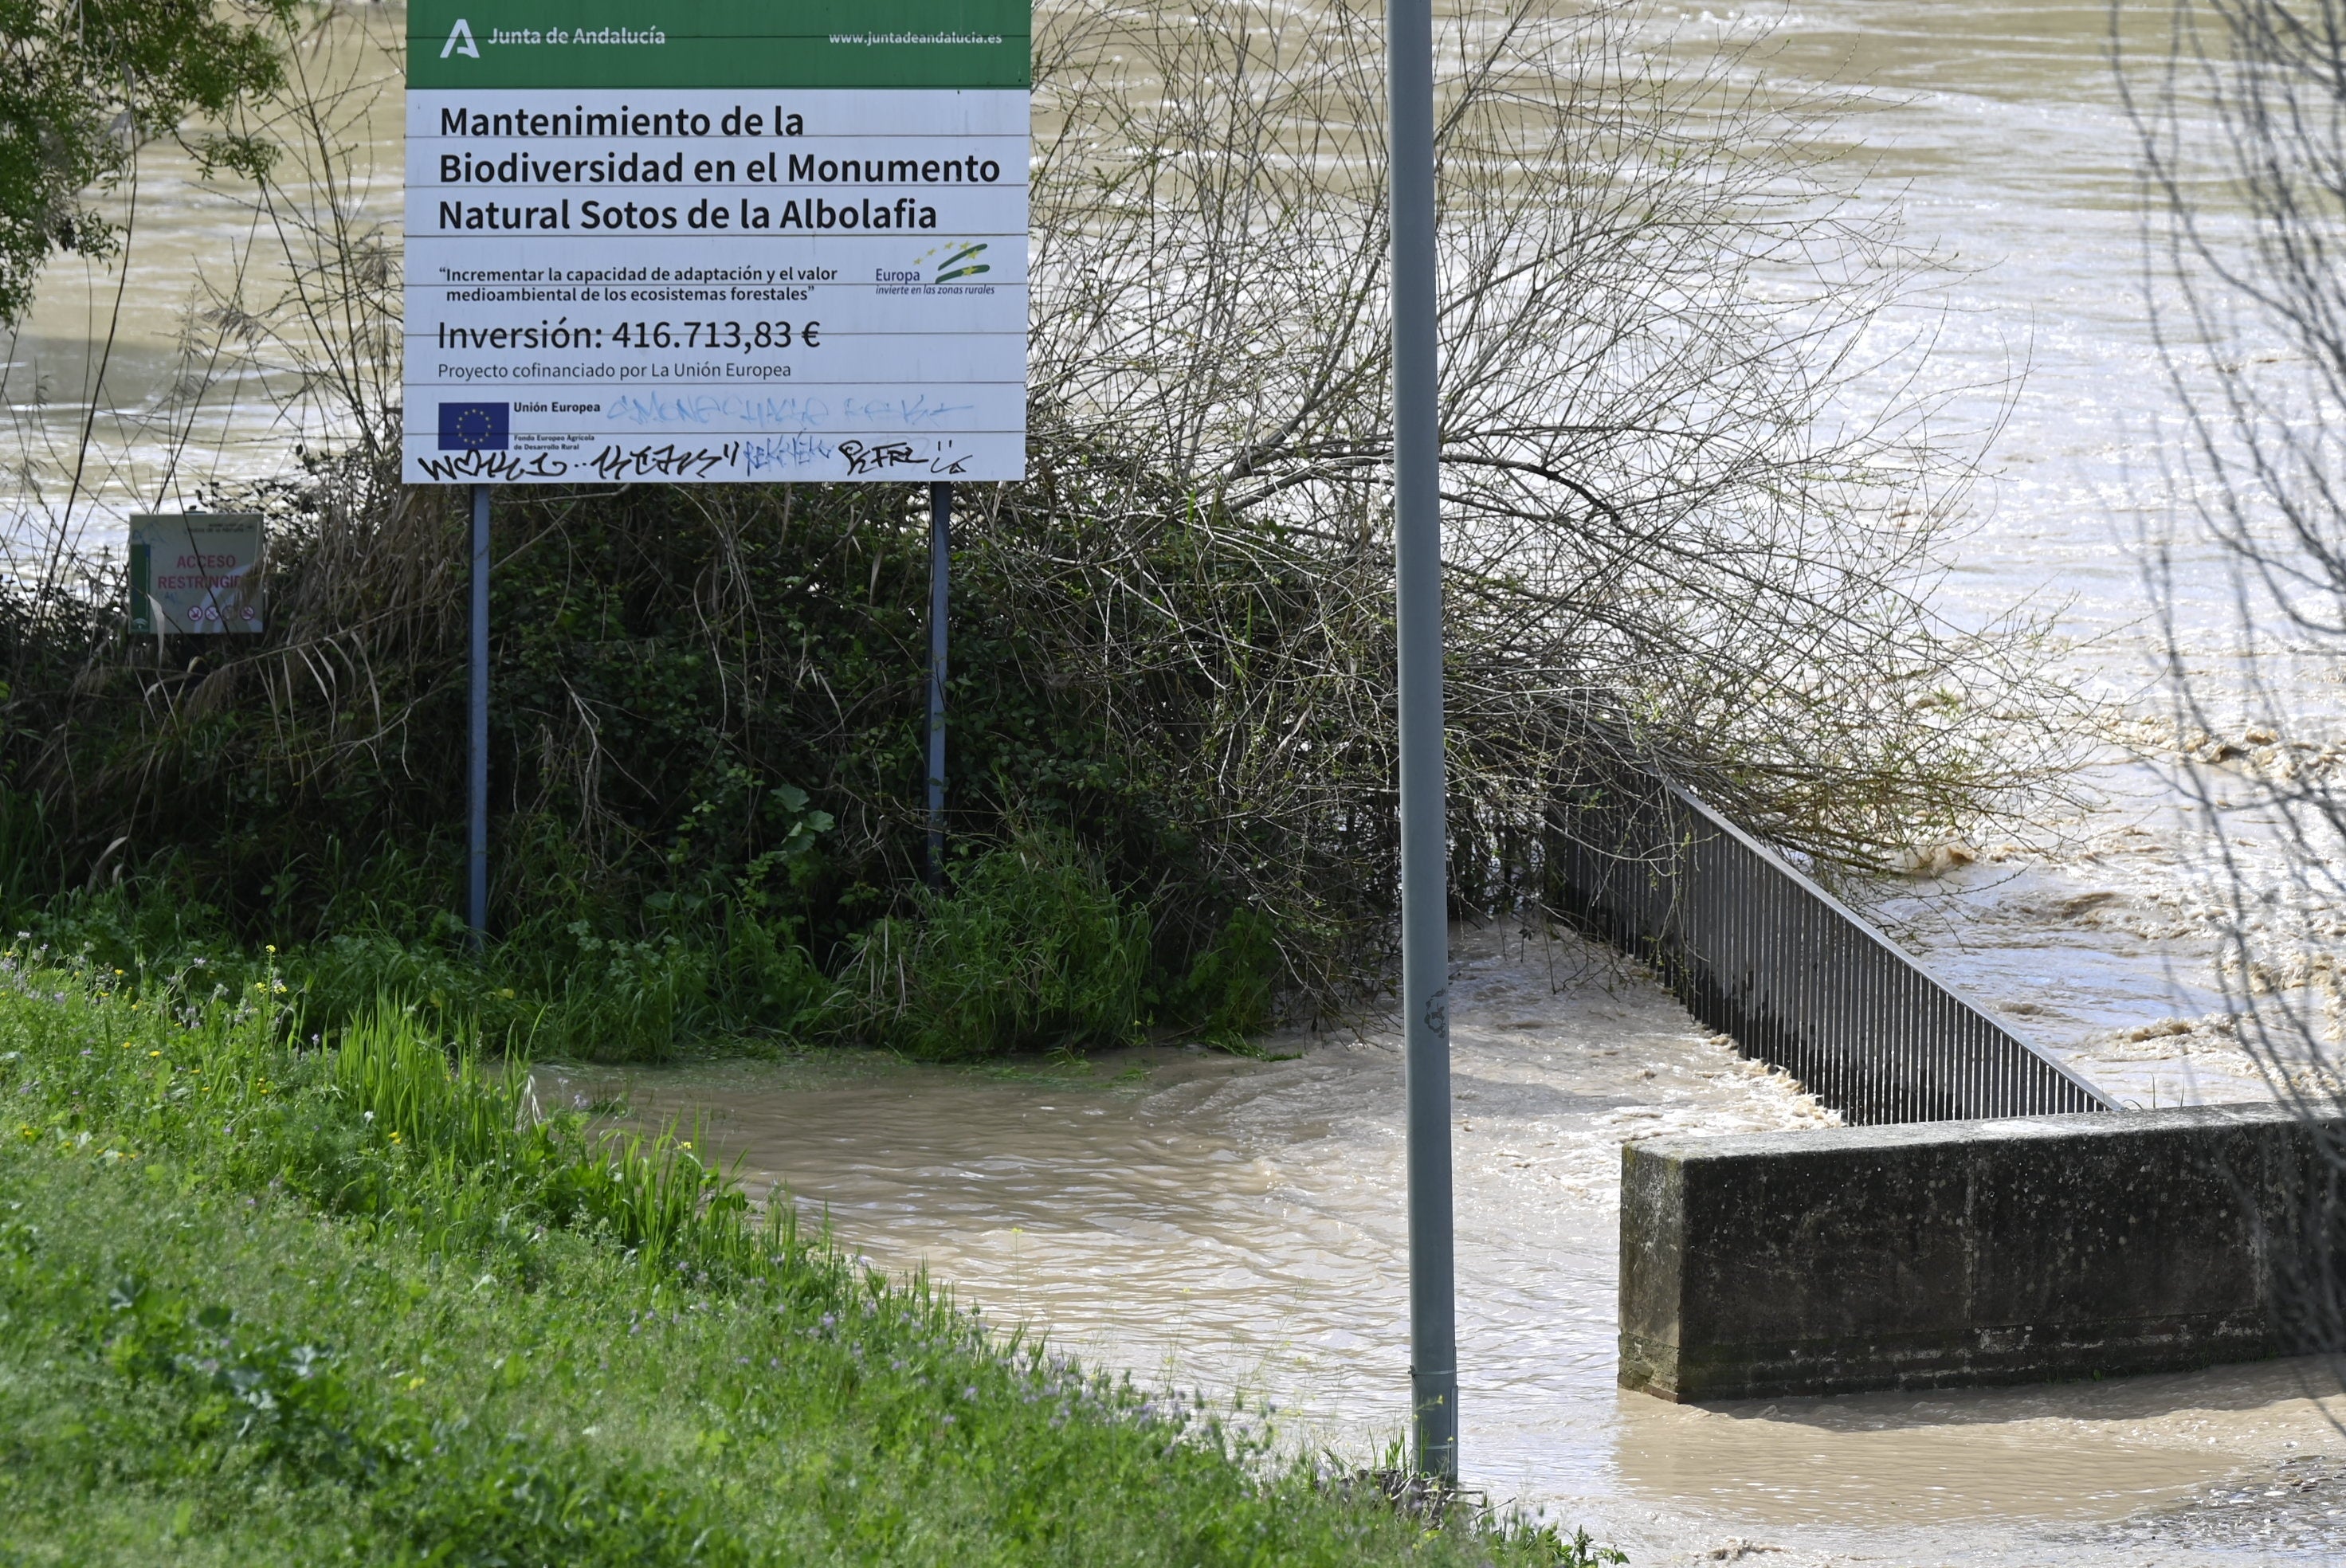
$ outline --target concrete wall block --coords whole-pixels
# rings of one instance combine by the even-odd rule
[[[1729,1137],[1664,1137],[1625,1146],[1621,1220],[1620,1381],[1670,1399],[1712,1399],[2060,1379],[2199,1365],[2278,1353],[2309,1338],[2285,1321],[2310,1276],[2337,1268],[2335,1178],[2314,1131],[2278,1106],[2251,1106],[1849,1128]]]

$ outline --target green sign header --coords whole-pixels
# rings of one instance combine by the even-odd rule
[[[1030,86],[1030,0],[410,0],[407,85],[414,88],[713,88],[734,87],[1025,88]]]

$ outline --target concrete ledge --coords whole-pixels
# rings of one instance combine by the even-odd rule
[[[1624,1387],[1684,1400],[2059,1380],[2254,1359],[2310,1348],[2294,1327],[2309,1280],[2333,1267],[2338,1173],[2322,1157],[2346,1135],[2346,1124],[2307,1125],[2279,1106],[2244,1105],[1714,1137],[1668,1136],[1623,1148],[1618,1380]]]

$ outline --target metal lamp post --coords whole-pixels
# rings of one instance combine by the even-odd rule
[[[1432,12],[1430,0],[1388,0],[1388,52],[1400,775],[1413,1431],[1416,1470],[1445,1484],[1457,1481],[1457,1400],[1447,977],[1446,774],[1443,738],[1438,376]]]

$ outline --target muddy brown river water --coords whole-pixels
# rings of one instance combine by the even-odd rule
[[[2346,1553],[2346,1493],[2322,1456],[2346,1453],[2322,1400],[2322,1368],[2294,1362],[2065,1387],[1680,1408],[1614,1388],[1617,1161],[1623,1141],[1659,1132],[1731,1132],[1822,1125],[1829,1116],[1786,1081],[1740,1060],[1670,1002],[1574,939],[1461,932],[1454,994],[1463,1452],[1469,1483],[1593,1528],[1649,1564],[1762,1553],[1770,1563],[2230,1563],[2264,1551]],[[827,1217],[842,1244],[892,1271],[925,1268],[1004,1329],[1020,1324],[1144,1382],[1271,1400],[1288,1442],[1364,1461],[1402,1433],[1406,1410],[1400,1062],[1392,1035],[1373,1025],[1270,1042],[1289,1059],[1260,1062],[1188,1049],[1131,1050],[1077,1064],[931,1069],[855,1054],[638,1073],[543,1071],[542,1096],[591,1102],[617,1093],[638,1122],[703,1117],[704,1140],[760,1191],[783,1187],[809,1217]]]

